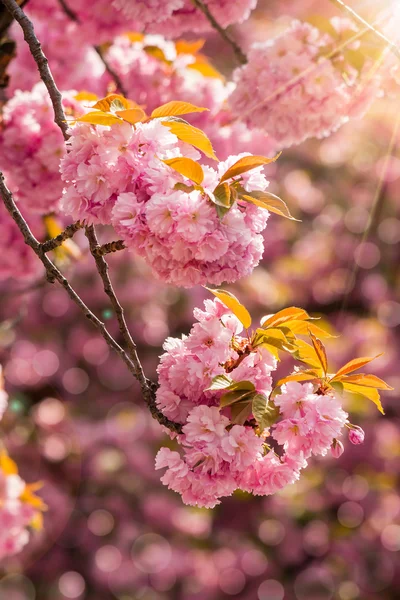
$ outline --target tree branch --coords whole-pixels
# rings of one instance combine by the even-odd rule
[[[67,226],[60,234],[53,238],[52,238],[41,244],[40,244],[42,252],[46,253],[57,248],[62,245],[64,241],[73,237],[76,232],[80,229],[84,227],[84,223],[79,221]]]
[[[104,56],[101,46],[93,46],[96,52],[100,58],[103,63],[107,73],[111,76],[115,83],[119,92],[125,97],[127,97],[127,93],[121,80],[119,76],[116,72],[110,65],[107,60]],[[66,0],[58,0],[61,7],[65,13],[70,19],[78,24],[80,23],[79,19],[77,15],[69,6]]]
[[[127,97],[127,92],[121,80],[121,79],[117,73],[110,65],[103,53],[101,46],[94,46],[94,48],[100,58],[101,59],[108,74],[111,76],[115,83],[119,92],[125,97]]]
[[[54,120],[60,129],[65,140],[69,138],[67,131],[68,127],[65,116],[62,104],[62,96],[56,85],[48,64],[48,61],[35,34],[34,28],[32,23],[21,8],[20,8],[15,0],[1,0],[14,19],[19,23],[23,31],[25,41],[27,42],[33,57],[37,65],[41,78],[47,89],[51,100],[54,112]]]
[[[181,433],[181,425],[173,422],[166,418],[157,407],[155,400],[155,393],[157,389],[157,385],[147,379],[145,375],[137,353],[137,348],[135,343],[132,338],[125,319],[124,310],[117,297],[112,284],[109,274],[109,268],[104,256],[97,252],[100,248],[94,226],[93,225],[85,227],[85,234],[88,240],[91,253],[95,261],[98,272],[102,280],[104,291],[109,298],[118,322],[120,332],[126,346],[129,357],[135,367],[135,375],[140,384],[143,396],[148,406],[153,417],[173,431],[177,433]]]
[[[5,184],[4,175],[0,171],[0,194],[7,210],[21,232],[27,245],[31,247],[42,263],[46,271],[47,280],[51,283],[57,282],[64,288],[71,299],[100,333],[107,343],[120,357],[125,363],[132,374],[139,380],[145,400],[153,417],[157,419],[160,423],[176,433],[181,433],[182,426],[167,419],[157,408],[155,400],[155,395],[157,388],[156,384],[146,379],[136,353],[136,347],[132,341],[135,351],[135,363],[127,353],[115,340],[105,326],[87,306],[58,269],[43,251],[42,246],[33,234],[17,206],[10,191]],[[120,304],[115,297],[115,301]]]
[[[193,2],[198,9],[203,13],[212,26],[219,34],[231,47],[237,59],[240,64],[246,64],[248,59],[240,47],[227,31],[223,28],[220,25],[210,11],[207,5],[201,0],[193,0]]]
[[[96,246],[91,253],[95,256],[102,256],[122,250],[126,248],[125,244],[123,240],[117,240],[105,244],[101,246]]]
[[[400,51],[399,47],[385,36],[385,35],[364,19],[355,11],[341,0],[331,0],[332,3],[339,6],[343,10],[347,12],[356,24],[361,25],[369,30],[386,45],[387,45],[398,58],[400,58]]]

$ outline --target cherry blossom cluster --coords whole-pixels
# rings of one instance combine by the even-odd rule
[[[16,464],[3,451],[0,457],[0,559],[19,553],[28,542],[30,537],[30,528],[36,529],[41,527],[41,512],[45,507],[41,500],[33,492],[40,486],[26,484],[24,480],[19,476]]]
[[[24,210],[41,215],[57,211],[62,193],[63,186],[59,171],[59,162],[65,151],[65,143],[59,127],[55,124],[52,105],[46,89],[43,83],[39,83],[29,92],[18,92],[4,105],[2,122],[0,126],[0,163],[16,200],[22,205]],[[74,99],[74,92],[66,92],[62,101],[66,115],[80,115],[84,111],[79,102]]]
[[[103,95],[106,91],[104,87],[104,78],[105,66],[93,46],[83,43],[71,43],[71,40],[76,38],[77,32],[77,27],[76,23],[66,18],[62,13],[50,28],[47,14],[34,17],[35,32],[49,61],[54,78],[60,90],[89,90],[93,93]],[[10,82],[6,91],[10,99],[17,90],[30,91],[34,85],[40,81],[40,76],[28,45],[24,42],[23,33],[19,24],[15,23],[11,26],[11,33],[17,44],[16,56],[9,66]]]
[[[40,498],[36,497],[33,492],[39,487],[35,485],[28,486],[18,474],[17,466],[8,456],[5,451],[1,449],[0,454],[0,561],[6,556],[17,554],[29,542],[29,527],[39,527],[41,523],[41,511],[45,508]],[[2,368],[0,364],[0,421],[7,407],[8,396],[3,386]]]
[[[202,12],[198,10],[192,0],[170,0],[166,2],[162,0],[148,0],[144,2],[133,2],[129,0],[113,0],[114,7],[120,10],[122,14],[138,23],[140,30],[146,29],[146,31],[161,33],[167,37],[174,38],[185,32],[198,32],[209,31],[211,27],[209,22]],[[204,3],[218,23],[224,28],[232,24],[245,21],[257,4],[257,0],[205,0]]]
[[[168,468],[162,479],[163,483],[181,495],[185,504],[212,507],[219,503],[221,497],[228,496],[237,488],[259,495],[271,495],[299,479],[301,469],[307,467],[307,460],[313,455],[325,455],[331,449],[333,456],[339,456],[344,447],[338,439],[347,421],[348,414],[343,410],[340,398],[332,392],[324,394],[316,393],[312,383],[289,382],[281,386],[281,393],[274,398],[274,409],[278,412],[270,427],[257,431],[252,414],[242,423],[235,423],[233,404],[220,408],[221,391],[213,388],[212,383],[215,377],[228,376],[235,383],[245,382],[253,384],[256,393],[264,396],[266,401],[273,388],[272,375],[278,363],[266,347],[251,348],[249,339],[240,335],[243,328],[239,320],[218,299],[205,301],[205,310],[195,309],[194,314],[197,320],[189,334],[181,339],[170,338],[166,341],[158,370],[159,386],[157,393],[157,405],[166,417],[183,424],[182,433],[177,438],[183,454],[165,447],[160,450],[156,459],[156,468]]]
[[[179,41],[175,43],[159,35],[129,35],[117,36],[107,51],[106,58],[113,71],[118,73],[128,97],[134,98],[136,102],[146,106],[146,110],[150,112],[159,105],[175,99],[184,100],[208,108],[212,115],[216,114],[221,108],[232,86],[225,83],[222,77],[213,69],[202,55],[198,55],[195,47],[197,43],[192,44]],[[210,120],[209,116],[201,113],[191,116],[191,122],[201,127]],[[110,82],[110,75],[104,76]],[[206,68],[210,71],[211,75],[207,73]]]
[[[80,122],[72,128],[68,152],[61,161],[61,171],[66,187],[62,203],[62,211],[76,219],[85,220],[89,223],[111,223],[129,248],[145,258],[158,278],[173,284],[187,287],[208,282],[218,285],[224,281],[234,281],[250,273],[258,263],[263,253],[263,239],[261,233],[264,229],[269,215],[268,211],[244,202],[237,202],[222,219],[218,215],[215,206],[210,198],[222,174],[241,156],[231,156],[227,161],[219,163],[217,169],[205,166],[202,189],[180,189],[191,182],[166,165],[163,160],[184,156],[196,159],[200,154],[189,145],[180,141],[158,118],[145,123],[137,123],[134,128],[128,123],[95,127]],[[259,167],[243,175],[243,185],[246,190],[264,191],[268,184]]]
[[[361,117],[379,92],[380,78],[377,69],[371,70],[372,61],[364,56],[357,40],[346,43],[345,32],[348,38],[354,30],[354,25],[346,19],[333,18],[324,32],[307,22],[293,21],[290,27],[275,39],[253,45],[248,53],[248,63],[234,72],[236,87],[229,100],[233,114],[242,119],[251,127],[260,127],[277,141],[280,148],[300,143],[310,137],[325,137],[336,130],[351,117]],[[355,61],[355,57],[363,62],[361,69]],[[344,47],[342,52],[334,52],[337,47]]]
[[[251,149],[254,154],[269,154],[276,153],[277,142],[263,131],[254,128],[250,129],[244,122],[234,120],[226,101],[235,86],[230,82],[226,82],[212,66],[201,52],[201,41],[191,43],[180,40],[174,42],[159,35],[128,34],[116,38],[106,52],[106,58],[113,71],[117,73],[128,96],[133,98],[149,112],[162,103],[177,99],[194,103],[208,108],[210,112],[190,115],[189,119],[192,124],[203,129],[211,140],[218,156],[223,160],[232,154],[237,154]],[[113,84],[109,74],[105,73],[101,80],[104,93]],[[86,88],[97,93],[99,86],[98,82]],[[72,81],[68,86],[73,87]]]
[[[144,31],[152,33],[161,33],[168,38],[175,38],[185,32],[202,32],[212,30],[209,21],[191,0],[149,0],[143,1],[121,0],[96,0],[90,3],[79,0],[69,0],[65,2],[70,14],[65,11],[58,0],[31,0],[25,10],[36,25],[51,20],[55,35],[53,45],[56,45],[59,38],[71,39],[72,35],[77,46],[97,45],[109,42],[117,35],[130,31]],[[245,21],[257,4],[257,0],[205,0],[205,4],[222,27]]]

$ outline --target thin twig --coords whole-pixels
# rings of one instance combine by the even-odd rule
[[[160,423],[176,433],[181,433],[181,425],[173,422],[166,418],[163,414],[157,407],[155,400],[155,394],[157,386],[146,378],[137,353],[137,348],[135,343],[132,338],[125,319],[124,310],[118,299],[113,287],[109,274],[109,268],[104,256],[97,252],[100,248],[94,226],[93,225],[85,227],[85,234],[88,240],[91,253],[94,258],[98,272],[102,280],[104,291],[109,298],[118,322],[120,332],[126,346],[129,357],[134,365],[136,370],[135,375],[141,387],[143,397],[147,404],[153,417]]]
[[[127,97],[127,93],[125,88],[118,74],[111,66],[105,57],[103,52],[101,46],[93,46],[96,52],[102,61],[107,72],[113,79],[118,90],[124,97]],[[66,0],[58,0],[61,7],[67,16],[73,21],[79,24],[80,23],[79,19],[77,15],[69,6]]]
[[[235,55],[237,59],[240,64],[246,64],[248,59],[240,47],[227,31],[219,24],[213,15],[210,11],[207,5],[201,0],[193,0],[193,2],[198,9],[203,13],[212,26],[219,34],[232,48]]]
[[[98,256],[102,256],[122,250],[126,248],[125,244],[123,240],[116,240],[97,247],[93,248],[92,254]]]
[[[60,246],[68,239],[72,238],[76,232],[80,229],[84,227],[83,223],[79,221],[67,226],[60,234],[53,238],[52,238],[41,244],[41,250],[46,253],[55,249]]]
[[[377,37],[386,44],[399,59],[400,57],[400,50],[398,46],[384,35],[382,32],[377,29],[362,17],[353,9],[341,0],[330,0],[335,4],[348,13],[352,19],[357,23],[355,24],[361,25],[369,30]]]
[[[76,13],[71,9],[65,0],[58,0],[61,7],[67,16],[72,20],[78,23],[79,23],[79,18],[78,18]]]
[[[119,76],[115,70],[111,66],[108,61],[105,57],[103,52],[100,46],[94,46],[95,50],[102,61],[107,72],[112,78],[114,81],[118,91],[125,97],[127,97],[127,92]]]
[[[0,194],[3,199],[5,207],[22,233],[26,244],[31,247],[42,263],[46,271],[47,280],[51,283],[58,282],[66,291],[69,296],[82,312],[85,316],[96,328],[110,347],[119,355],[135,378],[138,378],[142,388],[146,393],[145,399],[153,417],[157,419],[160,423],[175,432],[181,433],[181,425],[170,421],[158,410],[155,401],[156,384],[146,379],[143,373],[143,377],[138,370],[138,364],[142,373],[140,362],[136,354],[137,365],[136,365],[127,353],[116,341],[109,332],[102,321],[92,312],[75,291],[67,280],[43,251],[42,246],[33,234],[23,216],[17,206],[10,191],[7,187],[4,180],[4,175],[0,171]]]
[[[32,23],[21,8],[20,8],[15,0],[1,0],[15,20],[17,21],[23,30],[24,38],[28,45],[32,55],[37,65],[41,78],[47,89],[51,100],[54,112],[54,120],[62,132],[64,138],[66,141],[69,137],[67,133],[68,126],[66,120],[62,104],[62,96],[56,85],[48,64],[48,60],[43,52],[41,45],[35,34],[34,28]]]

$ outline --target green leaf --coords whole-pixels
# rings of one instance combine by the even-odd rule
[[[252,412],[259,426],[260,431],[262,432],[268,427],[269,427],[275,423],[279,415],[279,408],[275,406],[272,400],[268,400],[266,396],[262,394],[257,394],[253,396],[252,405]]]
[[[238,402],[231,407],[231,421],[236,424],[243,425],[250,416],[252,412],[252,405],[251,401],[245,401],[241,402]]]
[[[255,390],[238,389],[233,391],[229,391],[222,395],[220,399],[220,407],[223,408],[239,402],[243,402],[245,400],[250,401]]]
[[[224,389],[229,388],[229,386],[233,383],[232,379],[225,375],[218,375],[212,379],[212,383],[209,387],[204,390],[207,391],[211,391]]]
[[[234,163],[223,175],[220,180],[220,184],[231,178],[235,177],[255,168],[274,162],[280,157],[281,153],[280,151],[274,158],[269,158],[262,156],[256,156],[252,155],[243,157]]]
[[[196,186],[192,185],[190,186],[180,182],[178,182],[174,185],[174,189],[177,190],[183,191],[187,193],[189,193],[195,190],[196,188]]]
[[[231,189],[227,183],[223,183],[218,185],[215,189],[213,193],[215,197],[215,203],[221,206],[229,209],[231,205]]]
[[[236,297],[231,293],[221,289],[217,289],[205,288],[217,297],[226,307],[230,309],[233,313],[247,330],[251,325],[252,320],[250,315],[246,308],[242,305]]]

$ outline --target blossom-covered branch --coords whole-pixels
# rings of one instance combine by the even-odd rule
[[[41,78],[47,89],[54,109],[54,120],[61,130],[66,141],[68,138],[67,131],[68,127],[62,105],[62,96],[57,87],[48,64],[48,60],[43,52],[41,45],[35,34],[34,28],[32,23],[21,8],[20,8],[15,0],[2,0],[3,3],[17,22],[19,23],[23,31],[25,40],[29,46],[32,55],[37,65]]]

